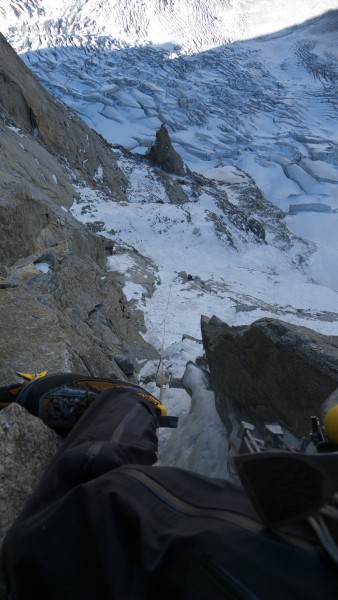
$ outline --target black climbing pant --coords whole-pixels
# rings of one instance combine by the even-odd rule
[[[338,579],[334,570],[321,561],[311,533],[304,524],[276,532],[267,530],[261,524],[244,492],[221,480],[204,477],[180,469],[155,466],[157,446],[155,406],[143,396],[139,387],[109,388],[97,397],[67,436],[44,477],[5,539],[3,550],[3,564],[11,600],[63,600],[204,599],[319,600],[332,600],[338,598]]]

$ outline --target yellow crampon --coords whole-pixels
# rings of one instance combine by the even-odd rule
[[[18,385],[10,389],[10,394],[16,396],[27,383],[37,379],[40,379],[44,377],[48,374],[47,370],[38,373],[16,372],[16,374],[25,380],[22,384],[18,384]]]
[[[157,412],[161,417],[166,417],[168,412],[167,407],[154,397],[150,394],[145,391],[140,389],[138,386],[132,384],[117,382],[119,383],[110,383],[109,387],[117,389],[129,389],[135,392],[140,397],[145,399],[154,404]]]
[[[155,405],[156,410],[158,411],[161,416],[167,416],[168,411],[166,406],[160,403],[160,401],[145,392],[143,393],[138,391],[138,395],[146,399]]]
[[[37,379],[39,379],[45,377],[48,373],[47,369],[38,373],[17,372],[16,373],[16,374],[27,381],[31,381]]]
[[[174,416],[169,416],[167,407],[161,403],[158,399],[147,393],[138,391],[137,394],[138,395],[152,403],[155,407],[156,413],[157,413],[158,423],[160,427],[176,428],[178,423],[178,417]]]
[[[0,409],[5,408],[15,400],[22,388],[32,381],[43,378],[48,374],[47,370],[41,372],[37,373],[17,372],[16,371],[16,375],[20,376],[25,382],[21,383],[12,384],[4,388],[0,389]]]

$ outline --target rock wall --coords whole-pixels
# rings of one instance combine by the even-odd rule
[[[107,254],[111,253],[111,243],[74,219],[69,209],[78,196],[77,186],[101,187],[116,200],[125,200],[127,180],[119,168],[110,146],[67,109],[49,96],[0,34],[0,331],[0,400],[7,400],[10,384],[21,381],[15,371],[72,371],[104,376],[115,374],[123,378],[135,379],[134,366],[139,358],[157,358],[157,353],[139,334],[144,329],[143,316],[136,311],[131,314],[127,308],[120,284],[113,273],[107,271]],[[58,446],[58,441],[54,433],[15,403],[0,412],[1,485],[0,498],[0,547],[5,534],[47,467]],[[0,575],[0,598],[5,596]],[[99,182],[95,176],[100,166],[102,174]]]
[[[23,133],[33,135],[51,154],[55,154],[66,160],[68,165],[83,177],[92,185],[96,174],[101,165],[103,182],[109,189],[116,199],[126,200],[125,191],[127,184],[127,179],[117,165],[114,154],[109,144],[100,136],[88,127],[68,108],[51,97],[7,42],[0,32],[0,104]]]
[[[29,242],[32,247],[10,265],[3,265],[0,281],[0,325],[2,334],[0,338],[0,388],[16,380],[15,372],[19,370],[38,371],[46,369],[50,371],[68,370],[106,376],[113,373],[123,376],[114,359],[127,349],[133,358],[153,356],[154,350],[144,342],[139,334],[143,326],[136,313],[132,316],[126,307],[122,292],[112,273],[106,271],[107,256],[104,239],[91,233],[68,214],[49,209],[37,202],[26,202],[23,206],[19,200],[14,203],[17,218],[12,220],[12,227],[8,226],[8,237],[15,236],[16,229],[20,229],[20,221],[33,219],[35,231],[34,239]],[[5,209],[4,220],[8,222]]]
[[[229,411],[234,411],[235,415],[261,425],[265,422],[279,422],[299,437],[309,434],[309,418],[312,414],[319,416],[321,405],[338,385],[338,338],[319,334],[309,329],[270,318],[259,320],[248,326],[231,327],[214,316],[211,318],[201,317],[202,336],[214,388],[217,407],[224,423],[229,426]]]
[[[15,372],[21,370],[34,372],[46,369],[50,371],[71,370],[105,376],[113,373],[126,377],[114,359],[127,353],[134,365],[137,358],[156,357],[155,350],[144,342],[139,332],[144,328],[142,317],[136,312],[132,315],[127,309],[119,282],[106,269],[108,245],[106,241],[75,220],[68,210],[78,195],[76,186],[102,187],[116,200],[125,200],[126,178],[120,170],[110,146],[64,106],[52,99],[0,34],[0,137],[1,141],[0,188],[0,391],[17,379]],[[99,183],[94,175],[101,164],[103,174]],[[127,375],[132,376],[129,363]]]
[[[0,544],[9,527],[18,515],[27,499],[34,490],[60,445],[60,441],[57,435],[38,418],[31,415],[20,405],[14,403],[0,411],[1,462],[0,467],[1,480],[0,495]]]
[[[0,491],[0,560],[2,542],[8,530],[21,511],[25,503],[36,487],[60,445],[58,437],[51,429],[44,425],[40,419],[31,415],[18,404],[14,403],[0,411],[0,446],[1,452],[0,475],[1,482]],[[5,600],[7,596],[0,566],[0,599]]]

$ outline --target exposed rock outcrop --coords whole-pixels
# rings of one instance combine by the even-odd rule
[[[0,184],[0,356],[0,389],[16,380],[16,371],[65,370],[105,375],[113,373],[125,377],[113,358],[127,352],[133,364],[137,358],[155,357],[156,353],[142,338],[139,332],[145,327],[139,313],[130,315],[117,277],[106,269],[107,257],[105,240],[74,219],[69,209],[78,193],[75,185],[101,187],[116,200],[127,200],[124,191],[127,180],[119,168],[110,146],[70,111],[50,97],[0,34],[0,129],[1,145]],[[94,177],[101,164],[102,174],[99,183]],[[128,365],[128,375],[131,376],[132,366]]]
[[[22,61],[0,32],[0,104],[15,124],[23,133],[35,136],[51,154],[56,154],[64,158],[69,166],[84,177],[89,184],[93,185],[95,175],[101,167],[102,173],[102,180],[116,199],[126,200],[125,191],[127,184],[127,180],[117,164],[114,153],[108,143],[100,136],[88,127],[69,109],[52,98]],[[50,177],[56,172],[51,170]]]
[[[17,152],[8,139],[18,135],[0,123],[3,145],[8,144],[14,151],[6,155],[2,164],[6,172],[0,172],[0,237],[1,267],[0,280],[1,326],[0,351],[2,359],[0,365],[0,387],[14,381],[16,370],[73,370],[104,375],[114,372],[122,375],[113,358],[129,348],[134,360],[138,355],[143,358],[153,351],[142,339],[139,333],[143,326],[136,313],[134,319],[126,308],[122,291],[113,273],[108,273],[106,267],[107,258],[105,240],[91,233],[66,210],[58,206],[58,198],[46,189],[41,189],[40,182],[29,182],[24,172],[26,156],[21,157],[21,149],[17,141]],[[24,138],[23,142],[27,149],[27,166],[34,157],[36,146],[41,159],[39,178],[49,177],[48,162],[55,160],[33,139]],[[66,206],[72,202],[71,183],[59,164],[60,178],[64,185],[54,186],[60,189],[60,201]],[[16,167],[11,171],[11,159]]]
[[[252,421],[256,424],[278,421],[298,436],[307,435],[309,431],[309,416],[320,414],[321,405],[337,386],[338,378],[338,338],[317,333],[309,329],[273,319],[261,319],[248,326],[231,327],[216,317],[202,317],[202,336],[211,375],[218,410],[225,424],[229,425],[228,419],[229,411],[233,410],[236,416]]]
[[[183,177],[188,172],[187,168],[184,164],[182,159],[178,153],[174,149],[171,142],[167,128],[163,124],[156,134],[156,140],[150,149],[148,155],[150,162],[160,167],[166,172],[178,175]]]
[[[19,220],[34,219],[36,224],[41,216],[42,226],[39,232],[36,226],[35,246],[31,247],[31,254],[19,258],[11,265],[7,265],[0,281],[0,323],[2,334],[0,338],[0,388],[16,380],[16,370],[40,371],[45,369],[52,371],[68,370],[108,376],[111,372],[123,376],[114,359],[128,349],[134,363],[136,358],[156,355],[155,351],[145,343],[139,333],[143,326],[142,321],[137,313],[132,316],[126,307],[124,297],[113,273],[107,273],[105,243],[103,238],[93,235],[67,213],[59,214],[34,201],[22,205],[18,202],[16,213]],[[14,235],[19,225],[16,221],[8,231],[9,237]],[[41,214],[48,217],[44,224]]]
[[[59,437],[38,418],[31,415],[23,407],[13,402],[6,408],[0,411],[0,450],[1,454],[0,475],[1,482],[0,491],[0,546],[7,531],[21,510],[24,504],[39,482],[60,444]]]

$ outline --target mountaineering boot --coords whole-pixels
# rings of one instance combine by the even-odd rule
[[[97,378],[79,374],[69,373],[59,373],[52,375],[48,375],[42,378],[33,380],[22,388],[17,397],[16,401],[34,415],[39,417],[45,424],[52,428],[61,436],[66,436],[89,406],[106,390],[111,390],[113,399],[114,394],[129,392],[153,404],[155,408],[159,426],[164,427],[177,427],[178,417],[167,416],[167,408],[140,386],[126,382],[115,377],[107,378]]]

